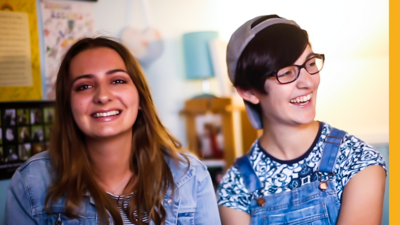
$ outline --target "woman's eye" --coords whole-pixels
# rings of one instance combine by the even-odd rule
[[[313,55],[313,56],[309,58],[307,64],[315,64],[315,63],[319,58],[319,56],[317,55]]]
[[[120,80],[115,80],[111,83],[117,84],[119,84],[128,83],[126,81],[122,80],[118,79]]]
[[[280,72],[278,75],[278,77],[291,76],[292,75],[292,71],[290,70],[288,71]]]
[[[315,62],[313,62],[315,61],[311,62],[307,65],[310,66],[315,66]]]
[[[91,88],[93,86],[89,85],[80,85],[82,86],[78,86],[76,90],[79,91]]]
[[[307,64],[307,67],[311,67],[316,65],[316,59],[315,58],[311,59]]]

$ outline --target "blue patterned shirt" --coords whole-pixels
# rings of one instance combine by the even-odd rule
[[[320,127],[316,138],[308,151],[298,158],[293,160],[279,160],[268,154],[268,152],[261,147],[258,140],[252,146],[249,153],[249,158],[254,171],[265,188],[255,191],[253,198],[257,198],[283,192],[288,191],[314,181],[318,179],[317,171],[322,155],[325,137],[329,134],[332,127],[326,123],[320,122]],[[383,158],[375,148],[354,136],[346,134],[340,147],[338,156],[335,166],[335,174],[333,179],[336,185],[337,194],[340,202],[344,187],[355,174],[367,167],[373,165],[381,165],[386,171],[386,166]],[[251,196],[248,192],[244,184],[238,169],[233,165],[225,174],[220,184],[217,192],[218,196],[218,204],[224,206],[237,209],[248,213],[251,200]]]

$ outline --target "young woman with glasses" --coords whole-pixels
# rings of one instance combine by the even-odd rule
[[[274,15],[256,17],[246,22],[234,32],[229,42],[227,52],[227,61],[229,77],[240,95],[244,100],[249,119],[256,129],[262,129],[263,133],[254,143],[248,152],[236,160],[235,164],[226,172],[218,190],[218,202],[222,223],[227,225],[262,224],[381,224],[386,173],[385,162],[380,154],[370,145],[354,136],[315,119],[317,93],[320,81],[320,72],[324,65],[325,55],[314,53],[308,39],[308,34],[293,21]],[[337,110],[347,110],[338,106]]]

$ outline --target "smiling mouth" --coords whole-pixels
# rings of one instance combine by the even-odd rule
[[[92,117],[96,118],[107,117],[112,116],[116,116],[120,114],[122,112],[119,110],[111,110],[113,111],[105,112],[101,112],[92,114]]]
[[[295,98],[290,100],[290,103],[298,105],[304,105],[310,102],[312,95],[313,94],[308,94],[308,95]]]

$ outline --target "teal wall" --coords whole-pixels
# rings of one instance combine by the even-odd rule
[[[389,171],[388,169],[386,181],[386,186],[384,200],[384,207],[383,212],[382,225],[388,225],[389,223]],[[375,146],[380,152],[384,158],[386,163],[386,167],[389,168],[389,146],[387,145],[375,145]]]
[[[0,183],[0,223],[3,224],[4,215],[5,207],[6,196],[8,185],[9,187],[10,180],[1,180]]]

